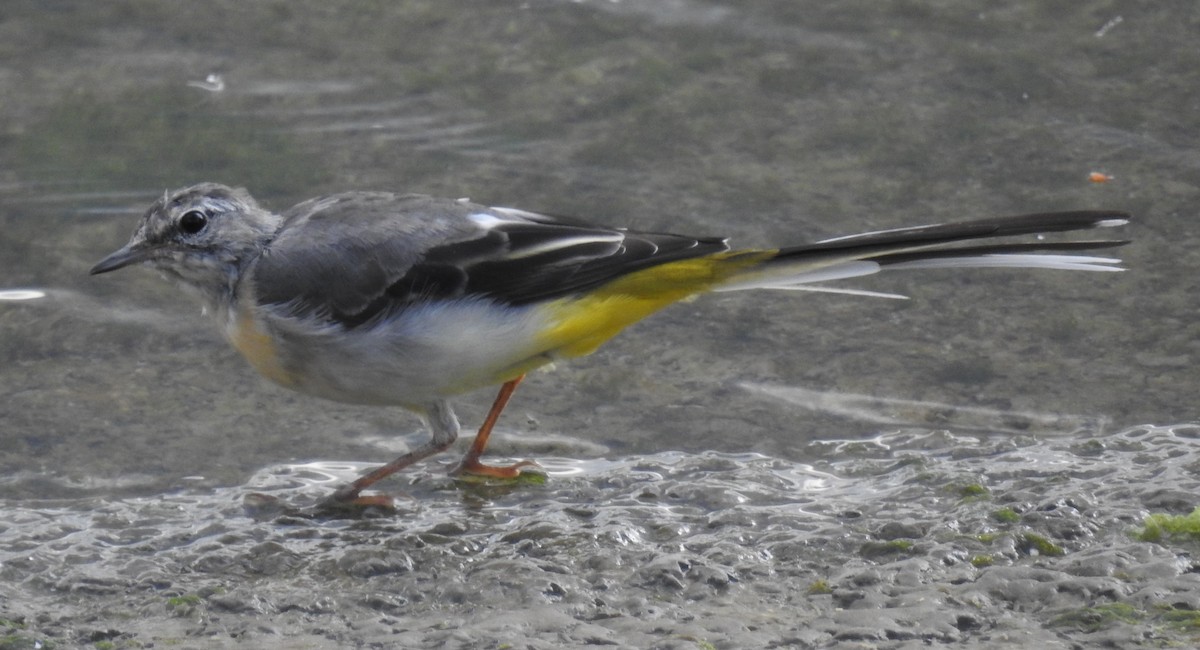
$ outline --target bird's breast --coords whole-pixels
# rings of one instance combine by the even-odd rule
[[[283,365],[278,345],[260,320],[248,308],[238,307],[231,311],[226,321],[225,332],[228,340],[257,371],[267,378],[285,387],[295,387],[296,379]]]

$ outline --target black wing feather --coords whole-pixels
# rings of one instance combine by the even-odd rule
[[[662,264],[721,252],[728,249],[724,239],[708,239],[661,233],[646,233],[608,229],[592,229],[585,231],[576,227],[574,236],[585,236],[589,233],[601,236],[619,234],[621,239],[609,242],[587,242],[531,255],[486,260],[469,267],[468,292],[513,305],[518,305],[584,293],[627,274]],[[510,236],[510,240],[535,248],[543,245],[541,226],[533,224],[506,224],[498,227]]]
[[[413,195],[355,193],[306,202],[290,210],[284,227],[256,268],[259,301],[280,305],[293,315],[326,320],[351,329],[387,320],[417,302],[460,299],[471,295],[514,306],[583,293],[634,271],[674,261],[727,250],[724,239],[690,237],[663,233],[642,233],[588,225],[578,221]],[[479,213],[494,215],[496,222],[486,227],[469,217]]]

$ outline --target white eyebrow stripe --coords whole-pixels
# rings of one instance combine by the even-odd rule
[[[525,247],[503,256],[503,259],[521,259],[559,250],[567,249],[577,246],[596,243],[616,244],[624,241],[625,236],[619,233],[609,234],[592,234],[569,237],[561,237],[548,240],[537,245]]]

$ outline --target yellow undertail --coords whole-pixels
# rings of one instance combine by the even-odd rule
[[[615,280],[585,295],[560,299],[547,305],[553,325],[544,334],[542,342],[547,354],[557,357],[575,357],[589,354],[630,325],[669,305],[714,288],[737,274],[772,258],[777,252],[772,250],[752,250],[719,253],[709,256],[672,262],[638,271]]]

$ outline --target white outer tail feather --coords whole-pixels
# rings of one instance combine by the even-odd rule
[[[901,270],[969,268],[1026,268],[1076,271],[1117,272],[1126,270],[1116,265],[1122,261],[1116,258],[1070,255],[1040,254],[992,254],[958,257],[941,257],[884,264],[868,260],[853,260],[807,270],[790,269],[785,265],[771,269],[751,271],[713,290],[721,292],[755,289],[790,290],[802,290],[897,299],[907,299],[904,295],[831,287],[806,286],[813,283],[868,276],[882,271]]]

